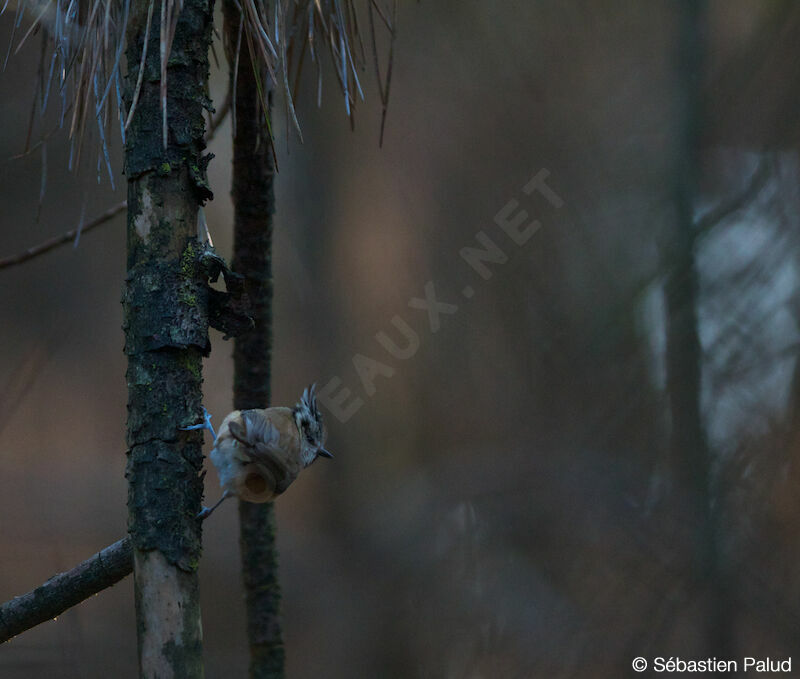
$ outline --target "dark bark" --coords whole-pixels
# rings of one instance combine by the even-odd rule
[[[272,98],[273,84],[266,74],[262,74],[260,93],[246,41],[242,40],[238,61],[238,73],[234,73],[235,54],[229,54],[230,78],[236,77],[234,112],[233,167],[234,241],[233,269],[245,278],[245,286],[251,301],[255,329],[236,340],[234,351],[234,405],[235,409],[264,408],[270,403],[270,370],[272,331],[272,286],[271,255],[274,166],[269,133],[265,120]],[[281,633],[280,600],[273,505],[239,502],[243,583],[245,588],[251,677],[261,679],[283,677],[285,652]],[[240,12],[232,0],[226,0],[223,6],[227,44],[235,51],[239,34]]]
[[[132,569],[132,546],[129,538],[124,538],[102,550],[70,570],[55,575],[34,590],[6,602],[0,606],[0,643],[4,642],[26,630],[56,617],[68,609],[95,594],[115,584],[130,573]]]
[[[247,629],[250,652],[250,676],[254,679],[277,679],[285,676],[285,655],[280,614],[281,591],[278,577],[277,550],[275,542],[275,523],[273,503],[259,504],[239,502],[240,528],[240,543],[242,555],[242,569],[247,611]]]
[[[679,13],[678,68],[679,85],[678,130],[681,151],[674,171],[674,197],[677,220],[674,236],[666,255],[670,270],[665,289],[667,318],[667,385],[670,402],[672,433],[670,442],[673,475],[677,492],[673,500],[687,503],[693,517],[692,546],[694,575],[692,581],[708,603],[707,632],[708,653],[721,657],[733,657],[730,609],[720,557],[719,514],[719,498],[714,498],[711,453],[701,409],[702,350],[700,340],[697,314],[699,283],[695,252],[698,233],[694,223],[694,206],[699,177],[702,110],[701,95],[707,13],[705,3],[694,0],[683,0]]]
[[[123,299],[128,367],[128,430],[129,529],[134,548],[135,593],[141,676],[203,677],[202,650],[197,574],[201,545],[201,524],[196,518],[203,494],[201,433],[180,432],[179,427],[196,422],[201,409],[202,357],[208,353],[208,289],[203,278],[202,249],[196,238],[198,208],[210,195],[204,171],[210,157],[204,156],[204,110],[210,106],[206,93],[213,4],[202,0],[184,0],[168,61],[167,101],[168,137],[166,149],[162,143],[162,107],[160,101],[159,30],[152,30],[138,103],[126,140],[125,169],[128,178],[127,275]],[[146,26],[147,2],[136,2],[133,7],[128,39],[126,96],[130,105],[137,78]],[[153,15],[160,16],[161,6],[157,1]]]

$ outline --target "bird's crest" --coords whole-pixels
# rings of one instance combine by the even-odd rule
[[[305,389],[300,400],[293,409],[295,420],[302,436],[307,444],[316,448],[320,447],[324,444],[325,436],[325,432],[322,415],[318,407],[315,394],[316,384],[312,384]]]
[[[316,384],[314,383],[305,389],[302,396],[295,409],[297,411],[307,414],[310,420],[314,420],[318,422],[322,422],[322,416],[317,405],[315,390],[316,390]]]

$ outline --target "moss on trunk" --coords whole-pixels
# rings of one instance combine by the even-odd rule
[[[123,302],[128,370],[128,430],[129,529],[133,542],[141,677],[202,677],[202,641],[196,571],[201,549],[201,523],[195,519],[203,493],[201,435],[179,431],[179,427],[195,421],[201,407],[202,357],[208,353],[208,290],[202,277],[201,247],[196,238],[198,208],[210,195],[205,175],[203,110],[207,108],[208,48],[210,43],[213,5],[205,0],[184,0],[168,62],[168,145],[163,147],[158,19],[162,7],[156,3],[139,99],[126,141],[125,168],[128,180],[127,273]],[[134,2],[128,39],[126,97],[130,106],[138,75],[147,20],[147,2]]]

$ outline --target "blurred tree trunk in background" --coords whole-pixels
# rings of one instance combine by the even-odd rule
[[[198,208],[210,195],[205,177],[204,109],[208,106],[207,87],[213,3],[185,0],[176,25],[167,71],[166,109],[168,118],[167,145],[162,140],[160,32],[155,18],[149,32],[146,61],[141,64],[148,14],[147,2],[134,2],[128,40],[127,104],[131,107],[140,68],[144,68],[140,92],[126,141],[125,170],[128,179],[127,274],[123,303],[128,363],[128,430],[129,529],[134,545],[135,594],[140,672],[142,677],[175,677],[190,679],[203,676],[201,627],[197,569],[201,548],[201,526],[196,518],[203,492],[201,434],[180,434],[179,427],[195,421],[201,407],[202,358],[209,350],[206,289],[199,269]],[[155,3],[153,17],[161,16],[161,3]]]
[[[701,100],[705,59],[707,12],[706,3],[695,0],[683,0],[678,17],[678,50],[677,60],[679,97],[676,126],[680,147],[676,161],[673,190],[677,224],[665,253],[665,262],[669,273],[666,283],[667,343],[667,386],[670,404],[671,426],[670,443],[674,498],[679,508],[686,501],[692,523],[690,541],[693,572],[689,576],[690,600],[697,594],[709,604],[706,626],[706,641],[708,653],[724,658],[732,658],[731,623],[720,555],[719,510],[713,494],[711,455],[701,408],[702,356],[697,313],[699,287],[696,254],[697,235],[694,222],[695,202],[699,181],[701,127],[703,114]]]
[[[235,94],[233,104],[233,170],[234,240],[233,269],[245,277],[255,328],[236,340],[234,350],[234,409],[266,408],[270,402],[270,388],[272,325],[272,285],[271,254],[274,168],[270,135],[267,125],[274,85],[267,73],[257,73],[241,31],[241,8],[235,0],[224,0],[225,34],[232,90]],[[246,602],[248,639],[250,651],[250,676],[259,679],[284,677],[284,650],[279,613],[280,598],[273,503],[257,504],[239,501],[242,570]]]

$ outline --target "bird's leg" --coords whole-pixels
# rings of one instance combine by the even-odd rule
[[[215,509],[226,499],[231,496],[230,491],[226,490],[221,497],[213,506],[209,507],[203,507],[201,511],[198,513],[197,518],[202,521],[209,517]]]
[[[217,436],[216,432],[211,424],[211,416],[204,406],[203,408],[203,416],[204,422],[189,426],[179,428],[182,430],[189,430],[208,429],[211,433],[214,442],[216,442]]]

